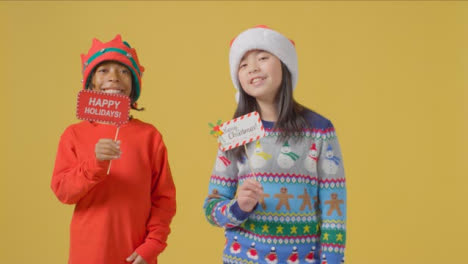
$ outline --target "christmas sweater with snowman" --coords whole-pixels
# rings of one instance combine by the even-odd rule
[[[283,263],[292,264],[306,263],[325,264],[344,263],[344,255],[346,235],[346,194],[344,170],[340,147],[332,123],[322,116],[307,109],[304,115],[310,127],[284,141],[277,141],[281,132],[273,128],[274,122],[262,121],[267,135],[257,141],[247,145],[248,159],[236,160],[226,153],[219,151],[210,180],[209,194],[204,203],[205,215],[211,224],[225,228],[226,243],[223,254],[223,263],[238,264],[279,264]],[[245,212],[241,210],[235,198],[237,187],[250,178],[255,179],[263,185],[264,195],[252,212]]]

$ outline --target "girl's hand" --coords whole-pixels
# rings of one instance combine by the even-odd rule
[[[147,262],[139,255],[137,254],[139,253],[133,252],[126,260],[127,262],[131,262],[133,264],[147,264]]]
[[[245,212],[251,212],[261,198],[263,194],[263,188],[261,184],[257,181],[253,179],[249,179],[245,181],[244,181],[242,185],[238,188],[237,197],[237,201],[241,210]]]
[[[102,138],[96,143],[95,148],[95,154],[97,159],[101,161],[111,160],[119,158],[121,154],[120,147],[120,141],[116,141],[116,142],[111,139]]]

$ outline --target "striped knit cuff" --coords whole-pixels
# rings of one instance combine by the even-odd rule
[[[236,224],[240,224],[246,220],[250,215],[254,211],[250,212],[246,212],[241,209],[237,201],[234,202],[234,203],[230,205],[229,209],[228,218],[233,222]]]

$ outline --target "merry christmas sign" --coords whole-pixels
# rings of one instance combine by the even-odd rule
[[[77,118],[83,120],[111,123],[118,126],[127,122],[128,122],[130,107],[130,100],[128,96],[114,94],[110,94],[87,90],[81,90],[78,95],[77,112]]]
[[[265,136],[265,131],[258,112],[252,112],[247,114],[226,122],[215,128],[219,130],[218,139],[222,151],[230,150],[230,149],[238,147],[259,139]]]

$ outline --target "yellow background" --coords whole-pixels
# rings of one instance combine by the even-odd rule
[[[66,263],[68,252],[68,229],[73,207],[60,204],[49,187],[58,140],[65,127],[77,121],[75,117],[76,96],[81,86],[80,54],[88,51],[93,36],[107,42],[119,32],[138,52],[141,62],[146,68],[140,105],[148,109],[134,116],[156,125],[164,135],[178,192],[178,212],[173,222],[168,249],[159,257],[160,263],[221,263],[221,252],[224,242],[222,229],[211,226],[205,221],[202,206],[215,156],[216,142],[209,134],[208,122],[230,119],[235,108],[234,89],[230,79],[228,61],[229,41],[243,30],[257,24],[266,24],[295,40],[299,59],[299,80],[295,95],[298,101],[331,119],[336,127],[344,155],[348,190],[348,224],[347,263],[357,264],[378,263],[466,263],[468,227],[467,187],[468,77],[468,2],[369,2],[322,2],[310,1],[288,2],[194,2],[79,2],[0,2],[1,107],[0,158],[0,199],[0,263]]]

